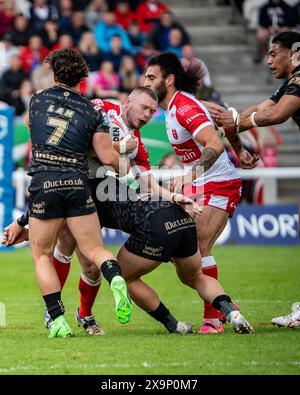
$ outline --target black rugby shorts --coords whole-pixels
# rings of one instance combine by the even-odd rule
[[[171,205],[170,207],[157,210],[152,215],[147,218],[143,217],[138,228],[132,234],[125,244],[127,250],[136,255],[149,259],[161,262],[168,262],[173,258],[185,258],[194,255],[198,249],[197,236],[195,223],[191,218],[182,208],[177,205]]]
[[[59,218],[64,218],[87,215],[96,212],[96,206],[92,198],[89,180],[85,175],[71,172],[47,172],[38,172],[33,175],[29,188],[29,202],[30,216],[36,218],[42,219]]]

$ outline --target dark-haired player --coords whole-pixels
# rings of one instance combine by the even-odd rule
[[[270,48],[268,54],[268,65],[276,79],[287,79],[276,91],[272,97],[259,104],[251,106],[240,114],[234,114],[230,111],[222,113],[219,117],[219,123],[227,129],[228,133],[242,132],[253,127],[268,126],[283,123],[291,117],[300,129],[300,55],[299,51],[300,47],[300,32],[281,32],[272,39]]]
[[[65,49],[51,53],[46,60],[54,74],[55,86],[33,94],[29,108],[28,121],[32,145],[32,158],[29,170],[32,179],[29,188],[30,196],[29,213],[29,237],[38,283],[52,321],[49,337],[67,337],[73,334],[64,317],[64,308],[61,298],[61,286],[52,262],[52,256],[62,225],[65,220],[82,254],[86,256],[93,265],[100,267],[104,277],[109,281],[115,300],[118,320],[123,324],[130,320],[131,304],[127,294],[126,284],[121,275],[121,271],[114,255],[105,249],[101,238],[100,227],[95,204],[92,198],[88,178],[88,153],[92,144],[100,160],[105,164],[112,164],[118,171],[119,155],[114,149],[108,131],[108,126],[102,111],[95,109],[91,102],[82,96],[79,91],[79,84],[88,75],[88,68],[80,54],[73,50]]]
[[[225,227],[229,218],[233,213],[240,199],[241,187],[241,181],[236,170],[229,159],[223,145],[214,128],[214,124],[206,107],[191,94],[197,90],[201,73],[191,68],[184,69],[179,59],[174,53],[164,52],[150,59],[146,70],[144,86],[152,88],[158,96],[159,103],[165,111],[166,119],[166,129],[169,140],[179,158],[189,170],[189,174],[185,180],[180,179],[175,180],[174,184],[178,192],[182,191],[183,183],[187,180],[194,180],[183,187],[183,193],[189,196],[196,196],[200,205],[203,206],[203,214],[196,218],[197,231],[201,257],[200,264],[204,273],[217,279],[217,266],[211,250],[215,242]],[[204,308],[204,321],[198,333],[219,333],[224,331],[221,325],[219,312],[209,303],[205,301]]]

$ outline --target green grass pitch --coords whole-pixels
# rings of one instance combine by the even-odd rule
[[[101,337],[88,336],[74,322],[74,313],[79,301],[77,286],[80,271],[77,259],[73,259],[70,275],[63,293],[63,299],[66,309],[66,318],[74,330],[76,337],[65,339],[48,339],[48,333],[43,324],[44,304],[37,287],[29,248],[0,255],[1,266],[0,277],[0,301],[6,305],[6,327],[0,328],[0,374],[95,374],[99,375],[116,374],[257,374],[265,375],[300,374],[300,328],[291,330],[275,327],[270,324],[271,317],[288,313],[291,304],[300,299],[300,247],[215,247],[214,254],[219,266],[220,281],[228,294],[239,304],[242,312],[254,326],[256,331],[255,335],[239,335],[234,333],[228,323],[223,335],[171,335],[158,323],[134,305],[132,319],[128,325],[120,325],[115,318],[113,298],[108,286],[104,280],[93,311],[107,333]],[[161,299],[178,319],[192,322],[197,333],[202,317],[203,305],[195,292],[180,283],[172,264],[164,264],[145,278],[159,292]],[[117,246],[112,251],[117,252]]]

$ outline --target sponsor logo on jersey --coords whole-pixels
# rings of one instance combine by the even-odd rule
[[[177,129],[172,129],[172,134],[175,140],[178,140],[178,134],[176,130]]]
[[[36,151],[34,154],[35,159],[40,160],[38,161],[49,163],[49,164],[57,162],[64,162],[73,164],[77,163],[77,159],[72,158],[63,156],[61,154],[60,156],[52,154]]]
[[[202,114],[198,113],[188,118],[187,117],[187,122],[188,126],[195,118],[202,116],[200,115],[204,115]]]

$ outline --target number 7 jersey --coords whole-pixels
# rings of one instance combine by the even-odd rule
[[[56,85],[54,87],[40,91],[33,95],[30,102],[29,111],[29,127],[32,145],[32,158],[28,173],[31,175],[38,171],[63,171],[80,172],[88,175],[88,164],[87,159],[92,141],[92,137],[95,132],[108,132],[108,126],[104,114],[100,109],[96,110],[91,102],[77,91]]]

